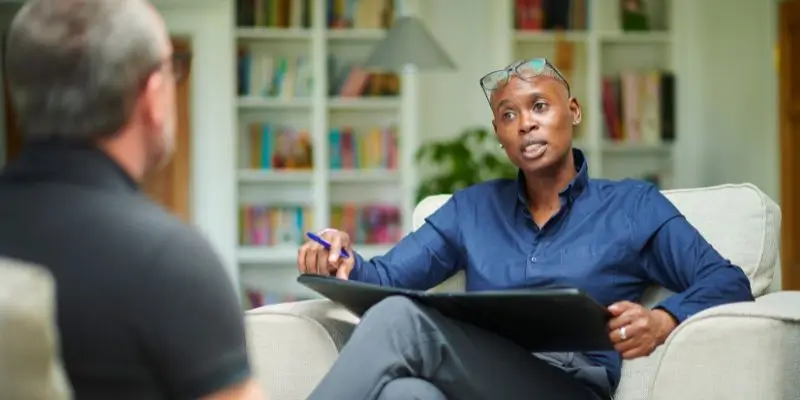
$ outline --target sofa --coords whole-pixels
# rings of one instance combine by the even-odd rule
[[[55,282],[49,271],[39,266],[11,259],[0,257],[0,399],[51,400],[66,400],[72,398],[72,391],[58,351],[59,335],[56,323]]]
[[[776,203],[752,184],[730,184],[710,187],[664,191],[666,196],[723,256],[742,268],[750,280],[755,302],[739,303],[716,307],[697,314],[680,325],[662,346],[648,357],[623,362],[623,378],[614,398],[622,400],[800,399],[800,292],[777,291],[773,279],[779,264],[778,248],[780,227],[780,210]],[[250,351],[257,377],[272,400],[292,400],[305,399],[333,363],[357,322],[355,316],[326,300],[311,300],[260,307],[246,312],[246,322]],[[424,218],[443,204],[450,195],[437,195],[425,199],[416,206],[413,217],[415,229],[424,223]],[[431,291],[461,291],[464,286],[464,275],[458,274]],[[666,289],[654,287],[642,299],[643,304],[651,305],[670,294]]]

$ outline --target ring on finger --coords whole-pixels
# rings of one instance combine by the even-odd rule
[[[626,326],[622,326],[624,327],[619,328],[619,333],[621,340],[626,341],[628,338],[626,330]]]

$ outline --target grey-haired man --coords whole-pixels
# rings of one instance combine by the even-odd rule
[[[27,147],[0,175],[0,255],[45,266],[55,278],[61,353],[69,380],[77,399],[262,399],[261,390],[253,379],[246,349],[242,313],[232,286],[219,260],[203,237],[144,197],[137,188],[142,177],[167,163],[174,149],[176,124],[176,82],[182,78],[182,66],[174,55],[165,24],[153,6],[145,0],[29,0],[21,7],[8,32],[5,63],[12,98]]]

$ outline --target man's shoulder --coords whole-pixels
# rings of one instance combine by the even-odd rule
[[[93,206],[82,211],[87,214],[87,220],[91,221],[96,228],[119,238],[125,238],[129,240],[113,240],[120,245],[127,246],[135,246],[135,241],[153,242],[155,246],[160,246],[173,238],[192,238],[198,236],[194,229],[187,225],[176,216],[148,198],[142,193],[131,193],[127,194],[100,192],[86,197],[87,201]]]
[[[4,232],[5,228],[14,229],[15,234],[11,241],[27,249],[23,252],[34,255],[40,253],[72,255],[70,248],[86,249],[84,260],[99,264],[109,263],[111,258],[119,268],[114,271],[121,273],[124,265],[133,265],[137,268],[147,268],[147,260],[161,247],[178,238],[185,240],[199,240],[200,235],[176,217],[140,193],[136,192],[116,192],[59,183],[46,183],[26,186],[6,187],[0,191],[0,216],[10,223],[0,227],[0,233]]]
[[[155,268],[159,274],[168,273],[166,269],[183,272],[184,267],[197,269],[210,264],[219,265],[218,259],[204,235],[195,227],[186,223],[156,203],[142,195],[130,200],[126,206],[122,201],[108,211],[106,230],[114,234],[129,238],[129,244],[118,241],[119,245],[136,247],[136,241],[150,243],[150,251],[141,255],[147,258],[147,265],[142,268]],[[186,263],[178,262],[183,259]],[[189,262],[192,266],[185,266]]]

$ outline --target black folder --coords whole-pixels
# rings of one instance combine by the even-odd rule
[[[445,316],[474,325],[504,337],[533,352],[596,351],[613,350],[606,325],[611,316],[607,309],[579,290],[565,287],[521,290],[439,293],[393,288],[317,275],[300,275],[298,282],[308,287],[360,317],[375,304],[390,296],[405,296],[425,306],[436,309]]]

